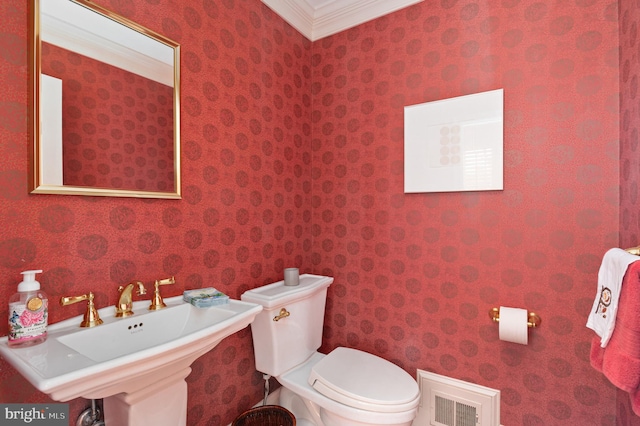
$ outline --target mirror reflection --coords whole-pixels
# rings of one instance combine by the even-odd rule
[[[35,116],[34,171],[32,193],[43,193],[180,198],[179,141],[179,45],[85,0],[35,0],[34,72]]]

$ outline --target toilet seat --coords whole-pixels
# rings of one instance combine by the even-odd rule
[[[406,411],[415,407],[419,396],[419,389],[415,380],[405,371],[396,365],[384,359],[362,351],[343,347],[339,347],[332,351],[312,367],[307,382],[318,392],[325,396],[350,407],[381,413],[396,413]]]
[[[312,368],[319,362],[327,356],[316,351],[308,360],[281,375],[276,378],[281,385],[304,400],[308,400],[310,404],[318,406],[321,412],[332,413],[354,421],[358,424],[393,425],[413,421],[416,416],[416,412],[420,399],[420,395],[417,383],[413,381],[416,391],[416,396],[413,402],[406,405],[406,411],[388,412],[379,412],[380,407],[370,407],[366,410],[349,406],[326,396],[317,391],[308,383]],[[282,406],[295,413],[295,407],[286,403]]]

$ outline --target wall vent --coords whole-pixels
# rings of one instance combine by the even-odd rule
[[[499,408],[500,400],[500,392],[494,389],[424,371],[418,370],[418,382],[421,392],[421,401],[417,416],[413,423],[414,426],[500,426]]]

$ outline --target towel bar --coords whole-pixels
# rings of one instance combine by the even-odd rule
[[[640,256],[640,246],[636,246],[638,247],[628,248],[624,250],[633,255]]]
[[[529,328],[533,328],[538,327],[541,323],[541,318],[536,314],[532,312],[528,312],[528,320],[527,325]],[[500,318],[499,317],[499,308],[492,308],[489,312],[489,316],[493,322],[499,322]]]

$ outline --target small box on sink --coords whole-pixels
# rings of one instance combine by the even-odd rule
[[[223,293],[212,287],[199,289],[183,291],[183,300],[199,308],[215,306],[229,303],[229,297]]]

